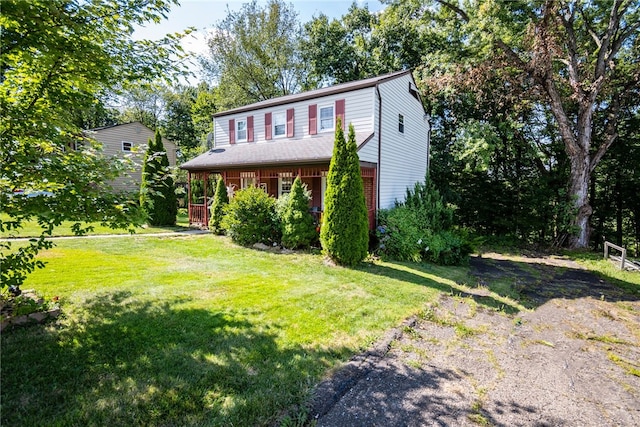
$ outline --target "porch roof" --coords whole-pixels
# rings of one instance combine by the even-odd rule
[[[329,162],[332,156],[334,141],[334,133],[328,133],[321,135],[299,139],[284,139],[264,142],[250,143],[241,143],[217,147],[183,164],[179,167],[190,171],[205,170],[212,170],[253,166],[267,166]],[[356,142],[359,149],[374,136],[371,132],[357,132],[356,137]]]

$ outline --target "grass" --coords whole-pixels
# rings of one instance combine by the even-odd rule
[[[58,241],[55,248],[42,254],[47,267],[32,274],[23,288],[33,288],[48,297],[60,296],[65,317],[44,327],[27,327],[2,332],[2,425],[271,425],[292,408],[303,408],[310,390],[326,373],[433,300],[442,289],[450,289],[466,269],[423,266],[413,271],[406,265],[379,262],[353,269],[325,266],[321,256],[310,254],[274,254],[238,247],[225,238],[208,235],[157,238],[81,239]],[[296,412],[282,419],[295,423]]]
[[[40,235],[42,230],[36,221],[25,221],[22,228],[8,232],[0,232],[0,238],[15,238],[36,237]],[[189,224],[187,215],[178,215],[176,226],[172,227],[164,227],[148,226],[135,228],[135,234],[151,234],[167,232],[184,230],[188,229]],[[83,227],[88,226],[92,226],[93,230],[86,234],[91,235],[122,234],[129,234],[128,229],[114,229],[104,226],[99,223],[85,223],[81,222]],[[53,237],[74,236],[72,226],[77,222],[71,221],[64,221],[61,225],[55,228],[53,232]],[[0,218],[3,221],[10,220],[9,216],[1,213]]]

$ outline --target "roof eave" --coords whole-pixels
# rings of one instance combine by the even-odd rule
[[[223,117],[229,115],[238,114],[255,110],[289,104],[295,102],[300,102],[332,95],[373,87],[390,80],[401,77],[408,73],[410,74],[412,70],[403,70],[405,71],[393,73],[376,79],[368,79],[360,83],[346,83],[332,87],[319,89],[301,93],[293,97],[288,96],[275,98],[271,100],[262,101],[244,106],[213,114],[213,118]]]

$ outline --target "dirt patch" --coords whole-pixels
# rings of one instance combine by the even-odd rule
[[[640,426],[640,303],[637,295],[630,295],[573,264],[555,265],[545,261],[526,263],[501,259],[486,259],[486,254],[480,262],[474,260],[471,271],[474,277],[490,286],[493,279],[517,279],[518,292],[530,301],[533,309],[513,314],[488,308],[472,298],[450,295],[427,307],[419,317],[408,321],[381,344],[389,350],[385,355],[379,345],[376,352],[360,355],[351,362],[351,372],[342,377],[340,373],[318,388],[312,414],[318,426],[401,426],[448,425],[542,426],[569,425],[592,426]]]

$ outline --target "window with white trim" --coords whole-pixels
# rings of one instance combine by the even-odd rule
[[[334,130],[334,105],[328,105],[326,106],[320,106],[319,109],[318,132],[330,131]]]
[[[273,113],[273,137],[281,137],[286,135],[286,112],[281,112]]]
[[[291,190],[293,182],[293,175],[290,173],[281,173],[278,179],[278,198],[284,194],[289,194]]]
[[[240,173],[241,189],[245,189],[247,188],[256,186],[257,181],[256,180],[255,173],[253,172],[242,172]]]
[[[239,142],[246,142],[247,140],[247,119],[245,118],[243,119],[238,119],[236,122],[236,141]]]
[[[401,114],[399,114],[398,117],[398,129],[400,133],[404,133],[404,116]]]
[[[133,147],[133,143],[131,142],[126,141],[122,141],[122,151],[125,152],[131,152]]]

